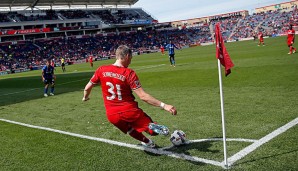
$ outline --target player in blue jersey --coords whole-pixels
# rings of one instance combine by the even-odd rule
[[[50,64],[51,60],[47,60],[46,63],[46,64],[42,69],[42,80],[45,85],[44,90],[44,97],[48,97],[48,89],[49,85],[51,86],[51,90],[50,95],[53,96],[54,94],[55,77],[54,72],[54,66],[53,68]]]
[[[175,53],[174,49],[176,48],[176,49],[180,50],[176,45],[172,43],[172,42],[171,40],[169,44],[167,44],[166,49],[168,50],[169,58],[171,65],[172,66],[176,67],[175,66]]]

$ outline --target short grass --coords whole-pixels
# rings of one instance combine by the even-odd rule
[[[298,54],[288,55],[288,49],[284,37],[265,39],[266,46],[257,47],[257,42],[251,41],[227,43],[226,46],[235,65],[230,76],[223,78],[227,138],[259,139],[294,119],[298,116]],[[158,53],[135,56],[130,67],[137,72],[145,91],[164,102],[175,105],[178,110],[178,116],[172,116],[168,113],[144,103],[137,98],[140,106],[153,120],[166,125],[172,130],[180,129],[186,132],[188,139],[192,140],[208,138],[222,137],[217,64],[215,57],[215,45],[190,48],[176,52],[177,67],[173,68],[169,64],[168,57]],[[107,121],[99,87],[94,88],[91,96],[91,100],[85,103],[81,102],[84,87],[92,75],[97,66],[113,63],[113,60],[95,62],[95,67],[91,68],[88,64],[79,64],[66,67],[67,73],[62,73],[60,68],[56,68],[57,80],[55,96],[43,98],[43,85],[41,81],[41,71],[35,71],[10,75],[0,76],[0,118],[86,135],[134,144],[139,142],[122,133]],[[202,163],[197,163],[161,155],[156,155],[137,150],[112,145],[100,142],[83,139],[46,131],[29,128],[0,121],[0,170],[152,170],[223,170],[220,167]],[[232,170],[298,170],[298,128],[295,126],[283,134],[275,138],[237,162],[233,165]],[[196,143],[171,150],[177,152],[217,161],[223,161],[223,143],[218,141]],[[243,142],[227,142],[228,156],[231,156],[250,144]],[[168,138],[156,136],[151,138],[160,146],[165,147],[170,145]]]

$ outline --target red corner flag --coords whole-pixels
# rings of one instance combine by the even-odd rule
[[[231,73],[231,69],[234,65],[228,53],[224,44],[224,42],[221,34],[220,27],[220,23],[217,23],[215,27],[216,46],[216,58],[220,60],[220,62],[225,68],[225,76],[227,76]]]

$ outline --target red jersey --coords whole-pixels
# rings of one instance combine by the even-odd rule
[[[258,36],[261,41],[263,38],[263,33],[261,32],[260,31]]]
[[[55,67],[55,64],[53,60],[51,60],[51,64],[49,64],[53,67]]]
[[[288,43],[294,42],[295,36],[295,30],[291,29],[293,30],[288,30],[287,33],[288,36],[287,37]]]
[[[94,84],[101,83],[102,93],[106,110],[106,114],[109,115],[130,110],[134,108],[138,108],[138,104],[135,100],[135,98],[132,93],[132,90],[137,89],[141,87],[138,77],[135,72],[131,69],[117,66],[113,65],[105,65],[107,66],[102,66],[97,69],[94,74],[90,81]]]
[[[93,61],[93,57],[91,56],[89,56],[89,62],[92,63]]]

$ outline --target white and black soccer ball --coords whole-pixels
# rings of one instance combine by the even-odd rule
[[[175,130],[171,135],[170,140],[174,146],[179,146],[185,144],[186,140],[187,142],[186,135],[183,131],[179,130]]]

